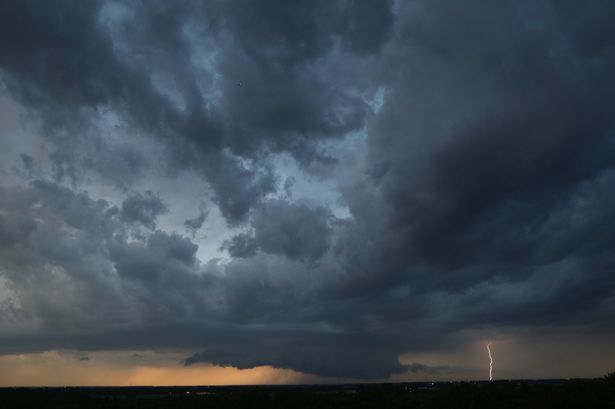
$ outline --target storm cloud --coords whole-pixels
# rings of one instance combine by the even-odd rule
[[[263,365],[346,379],[387,379],[396,374],[454,372],[454,365],[401,362],[400,357],[441,352],[497,334],[554,332],[564,336],[582,331],[600,339],[614,336],[615,288],[615,51],[614,4],[597,0],[582,3],[545,1],[436,3],[427,1],[145,1],[60,1],[0,2],[0,354],[74,348],[83,351],[160,349],[186,351],[186,366],[205,362],[244,369]]]

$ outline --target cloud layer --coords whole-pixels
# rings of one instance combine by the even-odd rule
[[[205,362],[244,369],[267,366],[338,378],[385,379],[395,374],[455,370],[448,365],[402,364],[399,356],[444,351],[459,343],[523,333],[591,334],[599,340],[613,336],[615,244],[615,32],[608,18],[615,10],[608,2],[470,2],[446,6],[432,2],[336,1],[156,2],[0,2],[0,81],[2,94],[0,224],[0,354],[58,349],[99,350],[161,349],[199,352],[186,356],[185,365]]]

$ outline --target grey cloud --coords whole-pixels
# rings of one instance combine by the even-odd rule
[[[134,224],[138,224],[151,229],[155,228],[157,216],[169,211],[159,196],[150,191],[146,191],[142,193],[136,192],[131,194],[122,202],[121,209],[121,216],[126,223]]]
[[[170,236],[157,230],[148,238],[146,243],[139,243],[129,244],[120,242],[112,248],[111,258],[119,275],[145,280],[158,281],[161,274],[173,274],[177,271],[188,270],[195,266],[196,260],[194,256],[198,246],[192,243],[189,239],[174,235]]]
[[[190,219],[186,219],[184,222],[184,227],[194,236],[198,230],[202,227],[208,215],[208,211],[201,207],[199,210],[199,215],[195,217]]]
[[[344,1],[327,2],[319,0],[315,2],[296,1],[290,2],[272,2],[261,0],[259,1],[243,1],[224,5],[224,19],[238,37],[242,44],[250,53],[267,55],[277,57],[273,63],[293,65],[308,60],[316,59],[333,46],[335,37],[339,37],[345,46],[357,52],[377,51],[390,34],[393,18],[390,1],[370,0],[357,4]],[[267,25],[257,24],[259,20],[269,21]],[[271,48],[263,49],[262,44],[271,45]]]
[[[1,212],[10,220],[32,220],[20,229],[2,222],[0,229],[9,241],[0,249],[0,269],[21,301],[20,309],[41,322],[41,339],[49,339],[58,328],[67,334],[85,328],[95,332],[101,331],[117,332],[127,325],[134,325],[137,332],[157,315],[160,321],[167,324],[176,322],[183,313],[203,309],[200,299],[207,287],[198,276],[199,263],[195,256],[198,246],[185,237],[156,231],[129,239],[132,230],[109,202],[92,200],[86,192],[76,192],[52,182],[36,180],[24,188],[5,188],[7,193],[0,202]],[[80,341],[76,338],[74,347],[81,349],[92,341]],[[109,344],[110,338],[99,336],[101,344]],[[16,328],[15,334],[7,334],[7,340],[20,334]]]
[[[255,240],[252,234],[248,233],[244,233],[237,235],[223,243],[222,249],[228,250],[229,254],[233,257],[237,257],[242,258],[250,257],[255,255],[258,248],[257,242]]]
[[[17,242],[24,240],[37,228],[37,224],[35,221],[22,217],[16,217],[8,219],[6,216],[0,215],[0,243],[1,243],[7,246],[13,245]]]
[[[433,367],[419,363],[415,362],[410,364],[405,365],[405,368],[410,372],[414,373],[437,374],[441,372],[441,371],[445,371],[451,369],[447,366],[441,366]]]
[[[244,221],[251,207],[262,201],[266,195],[275,192],[277,179],[271,166],[258,163],[246,163],[236,156],[224,154],[218,158],[212,158],[212,163],[205,166],[211,167],[211,172],[217,172],[216,179],[210,181],[216,193],[214,200],[231,225],[236,225]]]
[[[296,203],[290,203],[280,200],[271,200],[264,203],[256,209],[251,221],[253,229],[253,234],[240,234],[224,244],[232,257],[245,257],[253,255],[259,249],[266,253],[283,255],[290,258],[305,261],[315,261],[321,258],[329,248],[332,234],[329,222],[332,216],[327,209],[320,207],[311,207],[306,204]]]
[[[283,185],[283,189],[287,197],[290,198],[292,197],[292,190],[294,183],[295,185],[296,180],[295,178],[291,176],[292,177],[287,177],[284,181]]]
[[[122,234],[121,225],[115,217],[104,212],[109,208],[108,202],[92,200],[86,193],[76,193],[50,182],[37,180],[24,188],[5,188],[6,194],[0,202],[0,207],[6,218],[17,222],[26,221],[27,228],[22,227],[0,251],[0,265],[3,277],[10,281],[20,300],[18,309],[27,316],[26,322],[35,317],[42,322],[42,328],[73,329],[88,322],[101,314],[115,315],[124,304],[118,300],[108,273],[110,266],[102,244],[112,232]],[[96,299],[115,300],[109,304],[101,303],[97,307],[91,302]]]
[[[22,163],[24,167],[27,171],[31,171],[32,169],[33,164],[34,160],[32,157],[24,153],[23,152],[20,156]]]
[[[396,354],[391,351],[370,348],[369,343],[364,341],[369,338],[364,333],[361,340],[352,340],[345,336],[332,336],[315,340],[308,336],[304,337],[294,337],[291,345],[287,345],[284,339],[269,340],[263,345],[262,341],[254,338],[250,345],[234,345],[230,348],[223,347],[205,351],[194,355],[186,359],[185,365],[191,365],[200,362],[210,362],[223,366],[230,365],[241,368],[250,368],[262,365],[269,365],[280,368],[290,368],[304,372],[328,376],[364,379],[373,379],[384,378],[393,373],[401,373],[405,371],[405,367],[399,363]],[[339,345],[348,342],[343,349]]]
[[[250,207],[275,188],[260,173],[246,172],[240,161],[228,159],[228,151],[246,160],[264,161],[263,152],[290,152],[302,163],[331,160],[318,151],[318,140],[338,137],[363,126],[368,109],[350,83],[335,85],[316,65],[318,59],[330,56],[335,37],[341,38],[350,49],[361,53],[377,50],[387,37],[393,21],[389,2],[382,1],[359,6],[326,2],[317,7],[310,3],[257,3],[235,4],[182,2],[172,5],[157,2],[148,4],[91,2],[74,6],[69,2],[54,5],[32,2],[4,6],[2,56],[3,78],[9,88],[26,106],[35,108],[42,114],[47,130],[53,130],[58,177],[78,178],[78,167],[85,167],[123,184],[127,180],[116,173],[121,171],[129,175],[151,165],[137,151],[121,148],[121,156],[109,154],[106,161],[117,161],[120,166],[107,167],[93,152],[87,161],[80,161],[83,145],[104,150],[105,137],[88,132],[88,123],[101,107],[114,111],[147,134],[155,135],[174,152],[169,155],[172,167],[187,167],[202,170],[215,192],[220,208],[231,223],[243,221]],[[193,33],[197,41],[211,43],[216,72],[200,69],[193,64],[191,40],[185,32]],[[156,87],[159,81],[170,83],[183,101],[185,109],[180,109],[169,95]],[[128,9],[123,19],[112,20],[113,7]],[[203,94],[199,89],[208,88],[214,75],[220,76],[217,89],[210,89]],[[261,15],[269,24],[257,25],[250,10]],[[208,100],[206,94],[222,92],[220,102]],[[88,143],[76,143],[75,134],[88,135]],[[55,14],[55,8],[71,9],[66,13]]]
[[[612,166],[612,123],[606,113],[611,102],[603,97],[604,84],[613,82],[607,69],[612,58],[606,54],[599,62],[584,57],[567,48],[558,48],[557,29],[549,27],[554,16],[541,16],[546,26],[540,29],[533,27],[520,11],[506,6],[484,8],[476,4],[464,5],[464,10],[445,10],[433,4],[421,4],[418,8],[404,11],[407,17],[400,27],[400,43],[392,60],[408,68],[392,78],[382,110],[371,126],[369,140],[369,171],[379,196],[371,206],[385,209],[382,234],[389,238],[396,237],[394,247],[386,249],[388,259],[399,265],[427,263],[442,271],[442,275],[430,274],[439,286],[446,282],[464,288],[486,278],[476,273],[457,281],[455,275],[471,266],[506,263],[506,268],[497,268],[499,274],[523,277],[523,266],[514,269],[515,262],[531,263],[533,244],[527,241],[559,204],[570,196],[580,184]],[[349,197],[351,210],[365,205]],[[454,18],[459,24],[447,25]],[[590,94],[578,94],[582,88]],[[494,33],[485,37],[485,30]],[[596,99],[586,99],[591,93]]]

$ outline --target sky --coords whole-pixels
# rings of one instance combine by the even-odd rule
[[[488,379],[487,342],[491,342],[495,379],[597,377],[615,370],[615,103],[615,3],[608,1],[476,1],[450,2],[386,0],[22,1],[0,0],[0,385],[128,385],[316,383]]]

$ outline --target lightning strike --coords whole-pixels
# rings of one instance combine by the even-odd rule
[[[492,381],[493,381],[492,370],[493,372],[493,359],[490,346],[491,346],[491,342],[488,342],[486,346],[488,352],[489,360],[489,380]]]

